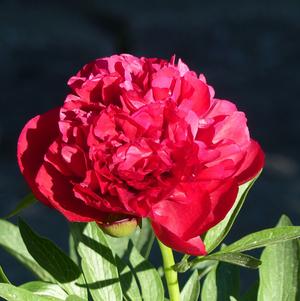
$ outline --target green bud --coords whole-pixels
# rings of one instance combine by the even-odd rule
[[[135,217],[117,214],[112,214],[108,217],[108,221],[102,223],[98,222],[99,227],[103,230],[103,232],[111,236],[116,237],[123,237],[131,235],[136,229],[137,226],[139,225],[140,219]]]

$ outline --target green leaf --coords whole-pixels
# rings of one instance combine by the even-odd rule
[[[86,298],[87,296],[87,292],[85,288],[76,284],[83,284],[84,280],[83,276],[80,270],[76,264],[62,251],[52,242],[49,240],[41,237],[34,233],[30,228],[24,221],[20,220],[19,225],[20,232],[28,251],[31,255],[38,263],[38,264],[50,274],[60,286],[70,294],[75,294],[81,297]]]
[[[204,239],[204,243],[206,247],[207,252],[210,253],[224,240],[231,228],[235,220],[243,205],[247,195],[252,186],[259,176],[260,172],[255,178],[244,184],[239,187],[238,195],[235,202],[233,206],[224,219],[219,223],[208,231],[206,233]]]
[[[148,258],[154,242],[155,238],[155,236],[149,220],[145,218],[142,221],[142,227],[136,231],[135,235],[131,238],[135,247],[143,257],[147,259]]]
[[[225,263],[218,263],[207,275],[204,281],[202,286],[201,297],[201,301],[211,301],[230,300],[231,297],[238,299],[239,293],[239,268],[233,265]]]
[[[72,260],[79,266],[80,264],[78,254],[76,249],[76,245],[73,237],[70,233],[69,238],[69,255]]]
[[[41,296],[33,294],[33,293],[22,288],[16,287],[10,284],[8,284],[0,283],[0,297],[1,297],[8,301],[59,301],[63,300],[54,297],[46,296]]]
[[[116,262],[119,274],[120,281],[124,298],[128,301],[142,301],[139,288],[136,280],[134,274],[128,266],[116,255]]]
[[[183,258],[181,261],[172,266],[172,269],[177,272],[182,273],[183,273],[190,269],[192,265],[190,264],[192,263],[187,260],[188,259]]]
[[[129,241],[126,254],[125,253],[125,258],[127,262],[134,274],[138,282],[141,289],[142,299],[144,301],[154,301],[152,300],[160,301],[164,301],[164,291],[162,282],[160,277],[157,271],[137,250],[131,241]]]
[[[4,219],[8,219],[18,214],[24,209],[28,207],[37,202],[33,194],[31,193],[30,193],[21,200],[17,205],[13,211],[4,217]]]
[[[121,259],[123,259],[127,250],[128,243],[130,239],[130,237],[122,237],[118,238],[110,236],[106,234],[105,234],[107,242],[111,246],[113,253],[118,255]]]
[[[270,300],[283,301],[287,300],[291,301],[300,299],[300,252],[299,243],[297,240],[293,240],[266,247],[263,251],[261,256],[262,264],[259,271],[260,281],[257,300],[262,301]],[[278,229],[287,227],[293,225],[287,216],[283,215],[280,219],[278,225],[277,224]]]
[[[240,253],[223,253],[219,253],[211,254],[207,259],[211,260],[215,260],[229,263],[243,267],[248,268],[254,269],[258,268],[261,263],[262,262],[258,259],[252,256],[246,254]]]
[[[190,277],[186,283],[181,293],[181,300],[197,301],[199,297],[200,293],[200,281],[198,276],[198,272],[195,270]]]
[[[240,266],[247,268],[256,269],[261,264],[260,260],[252,256],[246,254],[240,253],[234,252],[236,253],[223,253],[222,251],[215,253],[206,256],[198,257],[194,259],[191,261],[182,261],[176,264],[172,267],[175,271],[180,272],[180,273],[185,272],[189,269],[194,267],[200,263],[201,262],[209,261],[213,260],[218,261],[225,262]]]
[[[0,246],[14,257],[27,268],[35,274],[40,279],[44,281],[48,281],[53,282],[54,280],[52,276],[46,271],[42,268],[40,266],[32,257],[29,253],[23,241],[19,231],[19,228],[13,224],[7,221],[0,219]]]
[[[0,283],[6,283],[10,284],[10,282],[3,270],[1,266],[0,267]]]
[[[67,301],[86,301],[86,300],[74,295],[70,295],[66,300]]]
[[[114,252],[121,258],[123,258],[126,251],[126,247],[129,241],[131,240],[135,246],[138,251],[140,252],[143,257],[148,258],[155,238],[151,225],[148,219],[143,219],[141,228],[137,227],[136,231],[131,235],[127,237],[118,238],[107,235],[106,236],[107,239]]]
[[[250,234],[233,243],[230,245],[226,246],[222,249],[222,253],[241,252],[254,249],[259,248],[270,245],[295,239],[300,237],[300,226],[283,226],[285,227],[267,229]]]
[[[262,262],[258,259],[249,255],[241,253],[224,253],[221,251],[216,253],[208,255],[209,256],[195,258],[194,260],[190,262],[190,266],[192,267],[202,261],[207,260],[213,260],[225,262],[244,267],[249,268],[256,269],[261,263]]]
[[[27,290],[37,295],[46,296],[52,296],[60,299],[65,300],[68,295],[67,294],[61,287],[56,284],[39,281],[33,281],[24,284],[19,287]]]
[[[201,262],[196,265],[191,269],[196,270],[198,271],[198,277],[200,281],[202,279],[219,263],[213,260],[207,260],[202,262]]]
[[[108,300],[113,301],[122,301],[122,292],[118,272],[113,254],[106,240],[105,235],[95,222],[84,225],[73,222],[71,229],[77,248],[79,254],[81,258],[81,266],[90,292],[94,300],[104,301]]]

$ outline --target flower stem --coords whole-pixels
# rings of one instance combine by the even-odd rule
[[[164,271],[167,285],[169,294],[169,300],[172,301],[180,301],[180,293],[178,281],[178,277],[177,272],[176,272],[171,268],[175,263],[173,255],[172,249],[166,246],[161,242],[158,239],[158,242],[161,252],[163,260]]]

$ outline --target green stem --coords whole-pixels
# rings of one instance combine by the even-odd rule
[[[177,272],[176,272],[171,268],[175,263],[173,255],[172,249],[166,246],[161,242],[158,239],[158,242],[161,252],[163,260],[164,270],[166,280],[169,294],[169,300],[172,301],[180,301],[180,292],[178,282],[178,277]]]

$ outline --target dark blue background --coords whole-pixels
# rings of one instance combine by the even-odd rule
[[[17,139],[21,129],[28,119],[62,103],[68,90],[66,83],[69,77],[86,63],[96,58],[126,51],[139,56],[150,56],[168,58],[175,53],[193,69],[205,74],[209,83],[215,87],[217,97],[233,100],[240,109],[246,112],[251,133],[262,145],[267,159],[265,171],[253,189],[227,241],[232,241],[250,232],[274,225],[282,212],[288,214],[296,224],[300,224],[300,124],[299,120],[300,104],[299,70],[300,66],[300,6],[297,0],[277,1],[157,1],[100,1],[94,0],[52,1],[33,1],[1,0],[0,5],[0,103],[0,216],[8,213],[25,194],[29,191],[18,169],[15,156]],[[63,248],[67,249],[67,224],[61,215],[39,204],[25,211],[22,215],[36,230],[52,239]],[[0,263],[13,283],[17,284],[32,279],[30,275],[4,252],[0,251]]]

